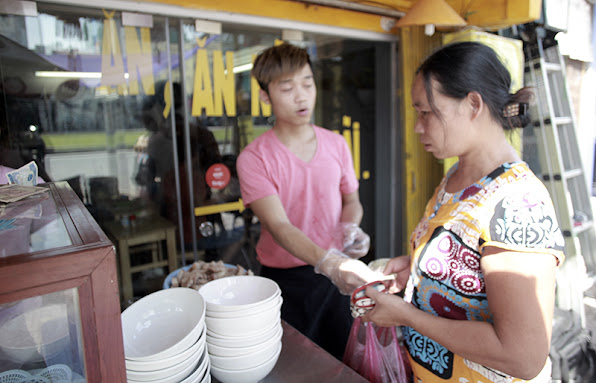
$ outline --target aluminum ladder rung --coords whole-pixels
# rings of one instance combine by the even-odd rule
[[[542,65],[542,66],[545,70],[553,72],[556,71],[561,71],[562,69],[561,65],[557,63],[544,62]]]
[[[583,171],[581,168],[578,168],[574,169],[568,170],[563,173],[563,178],[567,180],[568,180],[575,177],[581,176],[583,175]]]
[[[557,125],[571,124],[573,121],[572,117],[568,116],[563,116],[561,117],[555,117],[554,119],[554,123]]]
[[[593,228],[593,221],[585,221],[587,222],[582,222],[573,227],[573,233],[576,237],[577,236],[585,232],[589,229]]]
[[[527,64],[525,69],[526,73],[529,69],[530,65],[534,67],[534,69],[547,71],[548,72],[557,72],[562,70],[562,66],[561,65],[557,63],[547,62],[539,59],[535,59]]]

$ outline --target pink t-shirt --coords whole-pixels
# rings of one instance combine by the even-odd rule
[[[244,204],[248,207],[253,201],[272,195],[278,196],[291,223],[298,228],[317,245],[324,249],[341,246],[333,235],[341,217],[342,207],[342,194],[348,194],[358,190],[358,182],[354,170],[351,155],[347,144],[343,137],[335,133],[313,125],[317,141],[317,150],[310,162],[304,162],[279,141],[273,130],[267,131],[245,148],[238,157],[237,167]],[[259,262],[267,267],[286,268],[302,266],[307,264],[290,254],[275,242],[272,235],[262,227],[259,241],[256,248]]]

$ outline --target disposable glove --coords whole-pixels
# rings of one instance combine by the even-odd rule
[[[340,224],[340,229],[343,236],[343,253],[354,259],[358,259],[366,255],[370,247],[370,238],[356,223],[350,222],[344,222]]]
[[[325,255],[319,260],[314,269],[316,273],[324,275],[331,280],[334,285],[338,288],[341,294],[346,295],[350,295],[354,289],[364,284],[382,279],[385,276],[380,272],[372,271],[368,266],[361,261],[351,258],[336,249],[329,249]]]

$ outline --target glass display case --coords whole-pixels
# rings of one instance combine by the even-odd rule
[[[0,321],[0,382],[126,382],[115,252],[112,244],[65,181],[43,185],[48,190],[17,202],[0,205]]]

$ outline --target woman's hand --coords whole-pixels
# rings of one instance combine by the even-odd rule
[[[416,308],[409,303],[405,302],[402,298],[396,295],[380,292],[371,287],[367,287],[365,291],[366,295],[375,301],[375,305],[373,309],[361,317],[364,322],[373,322],[380,327],[403,326],[408,326],[410,316]]]
[[[389,293],[394,294],[400,292],[406,285],[410,275],[410,256],[406,255],[402,255],[394,258],[389,261],[384,269],[383,274],[386,275],[395,274],[396,278],[392,281],[389,287]]]

